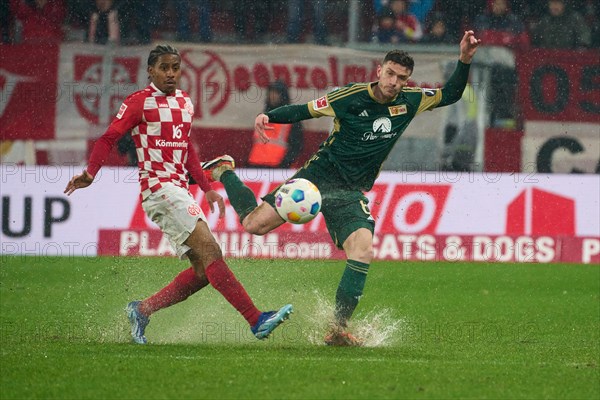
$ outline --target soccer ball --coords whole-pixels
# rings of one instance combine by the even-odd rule
[[[308,222],[314,218],[320,210],[321,206],[321,195],[317,187],[311,182],[305,179],[298,178],[296,179],[291,179],[281,186],[275,195],[275,204],[278,214],[285,220],[294,224],[303,224]]]

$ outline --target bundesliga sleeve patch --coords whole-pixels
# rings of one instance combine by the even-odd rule
[[[127,108],[127,105],[123,103],[120,107],[120,108],[116,116],[119,119],[121,119],[125,112]]]
[[[326,96],[324,96],[316,100],[314,100],[313,105],[313,109],[316,111],[324,109],[328,107],[329,106],[328,101]]]

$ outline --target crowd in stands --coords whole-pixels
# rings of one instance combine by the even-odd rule
[[[145,44],[158,39],[170,39],[187,42],[223,42],[228,40],[235,43],[301,43],[332,44],[332,33],[343,41],[347,39],[348,13],[348,0],[0,0],[0,24],[3,43],[15,43],[65,40],[118,45]],[[592,0],[359,0],[361,40],[379,43],[397,43],[456,44],[465,28],[474,29],[485,44],[506,46],[580,49],[600,46],[600,2]]]
[[[348,27],[340,22],[348,17],[336,5],[347,0],[145,0],[0,0],[0,21],[2,33],[2,44],[59,41],[78,41],[102,44],[128,45],[147,44],[155,40],[165,39],[186,42],[205,42],[263,43],[267,42],[290,43],[312,42],[323,45],[328,44],[328,25],[333,25],[339,33]]]
[[[546,48],[581,49],[600,46],[600,3],[596,0],[475,0],[468,1],[452,0],[375,0],[375,11],[377,17],[372,29],[374,42],[385,43],[456,43],[465,29],[474,29],[484,44],[520,48],[537,47]]]

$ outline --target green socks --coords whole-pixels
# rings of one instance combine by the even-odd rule
[[[336,297],[335,316],[337,321],[340,325],[345,326],[352,315],[358,303],[363,291],[367,276],[369,265],[364,263],[352,260],[348,260],[336,293]]]
[[[246,186],[232,170],[228,170],[223,172],[220,178],[220,182],[224,185],[229,200],[239,217],[240,222],[242,222],[246,216],[254,210],[258,204],[255,196],[251,189]]]

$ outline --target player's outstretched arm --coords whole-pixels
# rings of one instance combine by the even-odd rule
[[[460,43],[460,53],[459,60],[466,64],[470,64],[474,55],[476,52],[481,40],[476,38],[474,32],[471,30],[467,30],[464,34],[462,39]]]
[[[267,143],[269,139],[264,130],[269,130],[274,128],[267,125],[270,122],[278,124],[292,124],[306,119],[315,118],[310,114],[307,103],[303,104],[293,105],[286,105],[278,107],[265,113],[262,113],[257,116],[255,120],[255,132],[258,133],[260,138],[263,143]]]
[[[469,71],[471,62],[473,57],[476,52],[481,40],[476,38],[473,31],[466,31],[460,43],[460,52],[459,61],[455,70],[442,89],[442,98],[437,107],[443,107],[454,103],[460,100],[468,82]]]
[[[91,185],[94,179],[94,178],[87,170],[83,170],[82,174],[76,175],[70,180],[65,189],[64,193],[68,195],[72,194],[75,190],[87,187]]]
[[[79,175],[75,175],[70,181],[65,189],[64,193],[69,195],[78,189],[87,187],[92,184],[94,177],[98,172],[104,163],[117,140],[123,136],[125,132],[121,133],[113,128],[112,124],[103,135],[98,140],[95,144],[90,157],[87,168]]]

